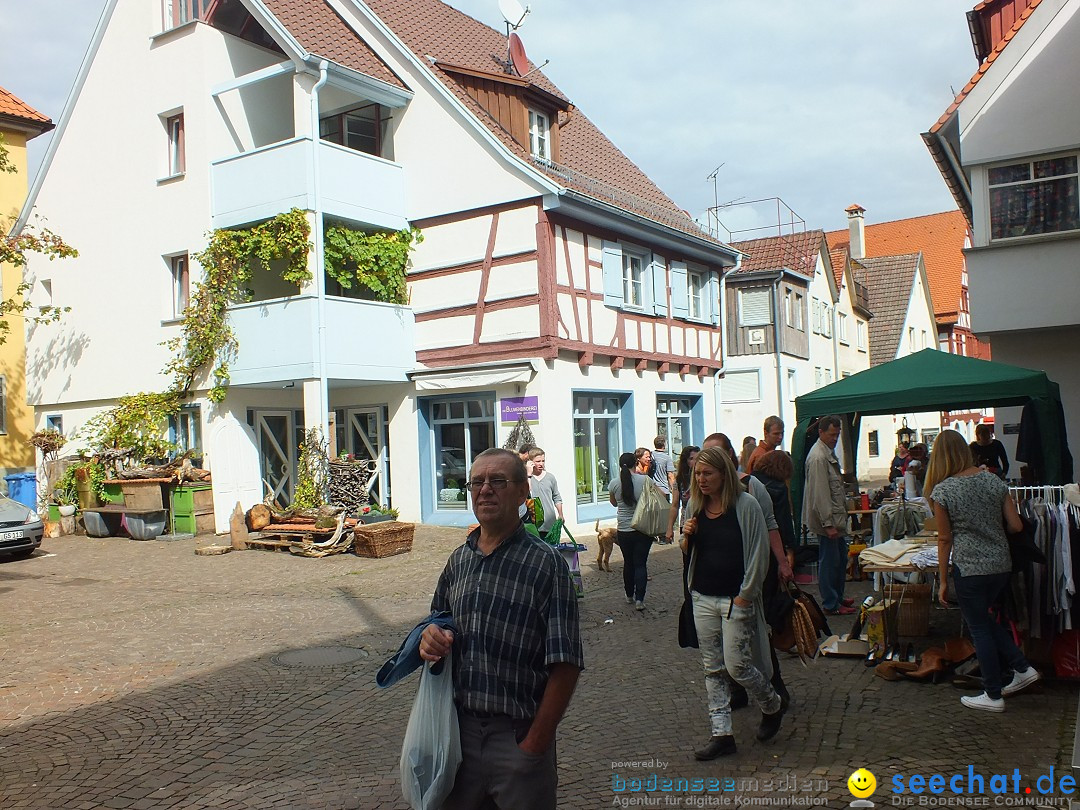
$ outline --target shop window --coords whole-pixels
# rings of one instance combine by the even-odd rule
[[[431,428],[435,455],[434,466],[434,489],[437,508],[443,510],[465,510],[469,508],[467,480],[472,463],[480,453],[495,446],[495,402],[493,398],[484,397],[433,401],[431,405]]]
[[[1080,230],[1080,188],[1078,184],[1078,155],[1072,154],[994,167],[988,170],[991,239],[1002,239]]]
[[[657,396],[657,435],[664,436],[668,439],[667,452],[675,459],[685,446],[694,444],[691,422],[692,410],[695,400],[688,397],[679,398]]]
[[[868,433],[868,437],[869,457],[877,457],[880,455],[879,438],[879,432],[875,430]]]
[[[608,483],[619,473],[618,460],[620,445],[623,397],[597,393],[577,393],[573,399],[573,413],[576,495],[578,505],[595,505],[608,503]]]
[[[734,371],[726,372],[721,382],[722,400],[725,403],[756,402],[761,399],[760,384],[760,374],[758,369]]]

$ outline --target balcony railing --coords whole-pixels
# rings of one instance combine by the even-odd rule
[[[300,295],[236,305],[230,308],[230,321],[238,342],[238,355],[230,367],[231,383],[235,385],[267,384],[320,377],[318,298],[312,295]],[[328,379],[351,381],[406,382],[406,372],[413,370],[416,362],[413,312],[409,307],[383,303],[333,297],[325,301],[326,367]]]
[[[400,165],[384,159],[324,141],[319,141],[319,178],[313,177],[312,140],[302,136],[213,162],[211,166],[212,205],[212,223],[215,228],[229,228],[261,221],[294,208],[315,211],[315,196],[317,192],[323,213],[336,218],[381,229],[400,230],[408,226],[405,214],[404,172]]]

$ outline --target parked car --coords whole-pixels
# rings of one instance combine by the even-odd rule
[[[6,497],[0,497],[0,557],[13,557],[17,558],[28,557],[40,546],[44,531],[44,525],[38,514],[23,504]]]

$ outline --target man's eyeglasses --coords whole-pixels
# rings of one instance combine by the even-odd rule
[[[489,485],[493,490],[504,490],[512,480],[516,483],[520,483],[522,479],[510,479],[503,477],[494,477],[486,479],[475,479],[468,481],[469,488],[473,491],[478,491],[482,489],[485,484]]]

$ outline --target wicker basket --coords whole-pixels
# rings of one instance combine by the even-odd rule
[[[354,527],[354,551],[358,556],[374,558],[380,558],[411,552],[416,524],[390,521],[365,525],[359,524]]]
[[[885,586],[885,598],[897,601],[899,605],[898,620],[898,633],[902,636],[923,636],[928,634],[932,586],[931,584],[891,584]]]

